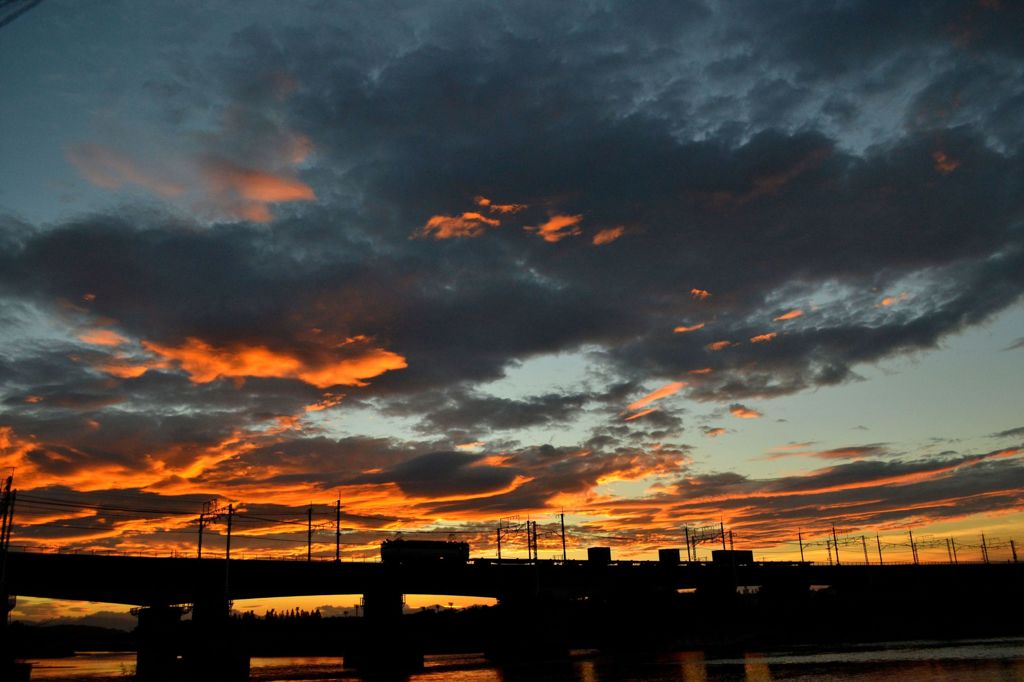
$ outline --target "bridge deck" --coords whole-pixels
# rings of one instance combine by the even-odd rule
[[[857,565],[827,566],[796,562],[763,562],[734,566],[704,562],[663,563],[652,561],[622,561],[603,564],[580,561],[542,561],[476,559],[464,564],[406,564],[250,559],[232,560],[226,568],[224,559],[162,558],[12,552],[8,555],[7,576],[11,595],[141,605],[187,603],[215,594],[223,595],[225,584],[232,599],[366,593],[376,591],[499,598],[541,592],[570,598],[596,594],[625,595],[684,589],[727,589],[740,585],[787,588],[826,585],[879,589],[948,589],[956,584],[991,581],[1022,584],[1024,564],[999,564]]]

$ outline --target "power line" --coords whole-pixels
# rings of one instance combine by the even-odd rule
[[[27,4],[4,17],[0,21],[0,28],[1,28],[9,24],[19,17],[40,4],[44,0],[27,0]],[[9,0],[4,5],[0,5],[0,8],[8,6],[20,1],[22,0]]]

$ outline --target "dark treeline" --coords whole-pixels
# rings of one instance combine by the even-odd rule
[[[134,633],[112,628],[83,625],[62,624],[56,625],[34,624],[15,621],[9,627],[7,635],[10,639],[11,650],[17,658],[52,658],[70,656],[79,651],[134,651],[137,646],[137,641]]]

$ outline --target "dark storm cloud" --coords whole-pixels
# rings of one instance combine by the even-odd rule
[[[347,484],[392,482],[409,495],[423,497],[443,497],[453,495],[495,492],[511,484],[519,472],[512,468],[485,466],[476,466],[482,458],[475,455],[451,451],[429,453],[402,463],[387,471],[376,474],[367,474],[348,480]]]
[[[550,393],[517,400],[484,395],[476,396],[461,396],[456,400],[432,410],[426,414],[424,428],[433,431],[445,431],[454,428],[480,431],[501,430],[523,428],[555,422],[564,422],[579,415],[581,408],[587,403],[587,396]]]
[[[433,443],[402,442],[390,439],[357,436],[335,439],[319,435],[291,437],[281,442],[255,448],[226,463],[211,475],[215,478],[233,481],[246,481],[248,476],[268,483],[305,482],[324,490],[328,490],[356,477],[364,471],[397,466],[404,462],[421,457],[428,453]],[[274,472],[270,478],[265,475],[267,471]]]
[[[1020,296],[1021,251],[1014,192],[1021,176],[1018,161],[987,151],[962,132],[949,134],[944,146],[963,166],[945,177],[935,172],[928,140],[915,140],[860,161],[835,153],[767,195],[744,199],[759,188],[756,179],[783,176],[823,142],[817,138],[762,137],[737,150],[713,150],[699,144],[705,170],[739,173],[732,186],[704,179],[705,190],[683,189],[683,197],[650,197],[658,213],[672,212],[693,225],[683,231],[653,216],[644,217],[645,233],[597,250],[570,243],[565,259],[551,246],[517,233],[453,244],[398,243],[398,253],[376,255],[373,269],[344,257],[308,263],[287,233],[274,235],[237,226],[204,231],[157,225],[147,229],[118,223],[81,223],[36,234],[3,260],[10,293],[70,300],[92,292],[94,312],[115,319],[126,332],[172,344],[193,335],[213,344],[251,342],[313,354],[324,342],[309,330],[328,328],[332,340],[369,332],[409,360],[409,369],[380,378],[388,388],[494,377],[513,359],[595,343],[620,346],[615,355],[629,367],[666,376],[725,359],[725,369],[756,358],[784,392],[847,378],[852,365],[897,351],[931,346],[944,334],[982,320]],[[838,281],[865,288],[925,269],[953,267],[957,285],[915,318],[898,315],[868,327],[860,310],[834,317],[826,327],[797,331],[754,348],[747,344],[709,357],[702,347],[711,338],[741,339],[769,327],[764,295],[788,283]],[[675,321],[705,314],[685,292],[698,283],[718,293],[707,308],[725,323],[681,338],[668,333]],[[543,280],[524,274],[508,258],[526,259]],[[736,374],[711,375],[727,393]],[[749,316],[763,310],[766,327],[749,327]],[[689,148],[681,148],[677,159],[688,164]],[[488,319],[487,325],[465,324],[470,319]],[[777,153],[790,160],[762,161]],[[758,375],[740,378],[757,386]],[[913,211],[912,225],[902,218]]]
[[[309,135],[325,160],[314,170],[372,198],[350,208],[342,195],[299,213],[270,232],[232,224],[205,231],[148,216],[91,219],[30,236],[4,261],[8,284],[20,295],[78,298],[85,290],[96,294],[94,309],[140,336],[171,343],[193,335],[213,344],[249,341],[311,353],[322,345],[307,330],[330,328],[333,340],[367,332],[408,359],[409,368],[379,378],[379,390],[410,390],[438,384],[498,378],[509,361],[592,343],[611,348],[627,372],[671,376],[708,363],[721,370],[697,392],[708,397],[779,394],[850,379],[854,365],[899,351],[932,346],[938,338],[1004,308],[1019,295],[1021,159],[988,149],[977,129],[928,130],[880,145],[859,156],[841,150],[826,133],[773,131],[770,119],[749,139],[686,140],[662,112],[637,108],[634,98],[680,59],[679,34],[670,31],[635,40],[625,30],[650,13],[596,7],[546,18],[574,29],[558,41],[529,12],[450,41],[455,23],[483,19],[478,6],[447,6],[418,18],[423,37],[400,55],[328,42],[329,25],[312,34],[245,30],[218,69],[236,97],[257,112],[282,73],[295,85],[288,112],[291,126]],[[712,329],[685,340],[666,333],[677,321],[709,312],[723,317],[712,338],[743,339],[765,331],[750,321],[772,292],[802,283],[808,292],[830,280],[865,289],[956,264],[964,286],[923,315],[870,325],[856,312],[754,349],[745,344],[713,358],[703,351]],[[906,26],[905,50],[934,42],[952,51],[940,29],[961,15],[957,8],[852,6],[808,9],[804,22],[783,22],[770,50],[783,70],[812,63],[837,73],[892,53],[895,38],[877,36],[878,25]],[[544,214],[510,221],[485,238],[438,243],[405,239],[432,214],[465,211],[476,193],[582,216],[588,233],[624,222],[636,231],[597,251],[583,238],[548,245],[521,230]],[[804,95],[771,75],[744,73],[755,102],[776,98],[768,112],[798,107]],[[813,28],[841,36],[831,64],[817,50]],[[677,30],[692,31],[715,15],[695,4]],[[716,293],[708,310],[700,310],[686,294],[694,285]],[[737,18],[745,41],[761,41],[757,21]],[[934,169],[938,150],[958,164],[948,175]],[[354,153],[366,164],[357,172],[336,173]],[[560,62],[581,77],[552,77],[551,64]],[[640,49],[629,59],[612,48],[622,42]],[[406,45],[409,35],[395,30],[397,44]],[[327,227],[340,208],[345,221]],[[658,64],[652,77],[640,67]]]
[[[464,512],[496,515],[545,507],[550,500],[559,494],[584,492],[604,479],[619,480],[630,480],[656,474],[670,475],[683,469],[690,463],[686,448],[666,448],[620,447],[613,450],[595,451],[541,445],[522,449],[509,453],[504,465],[506,470],[527,475],[530,479],[510,491],[485,497],[477,497],[470,500],[426,502],[421,507],[433,514]]]
[[[389,400],[379,406],[385,414],[423,417],[417,429],[427,433],[483,433],[495,430],[513,430],[574,421],[585,415],[588,410],[600,411],[611,419],[618,415],[631,393],[635,393],[639,387],[635,382],[620,382],[600,391],[575,391],[555,392],[516,398],[506,398],[457,386],[447,390],[423,391],[404,399]]]

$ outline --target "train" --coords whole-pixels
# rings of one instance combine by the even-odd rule
[[[466,563],[469,559],[469,544],[465,542],[447,541],[433,541],[393,539],[382,541],[380,550],[382,562],[386,564],[435,563],[443,562],[447,564]]]

